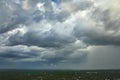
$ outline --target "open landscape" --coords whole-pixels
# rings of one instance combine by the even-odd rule
[[[0,80],[120,80],[120,70],[1,70],[0,73]]]
[[[0,0],[0,80],[120,80],[120,0]]]

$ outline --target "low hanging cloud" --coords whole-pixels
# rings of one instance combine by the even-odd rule
[[[73,0],[69,1],[69,0],[26,0],[15,0],[17,1],[11,0],[4,0],[0,1],[1,6],[0,13],[0,59],[4,63],[10,62],[23,63],[31,62],[33,65],[33,62],[38,63],[43,63],[40,65],[52,64],[57,65],[61,64],[74,63],[86,63],[88,58],[89,52],[89,47],[92,46],[108,46],[110,45],[115,46],[119,46],[120,44],[120,38],[119,40],[120,35],[119,18],[120,18],[119,13],[120,13],[119,8],[119,1],[111,0],[110,1],[106,0]],[[110,3],[107,6],[106,3]]]

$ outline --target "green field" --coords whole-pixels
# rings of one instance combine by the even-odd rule
[[[120,70],[0,70],[0,80],[120,80]]]

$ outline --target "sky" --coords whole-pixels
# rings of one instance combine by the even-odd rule
[[[80,70],[89,69],[120,69],[120,13],[120,0],[0,0],[0,69],[82,69]]]

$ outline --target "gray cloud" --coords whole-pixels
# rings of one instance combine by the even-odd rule
[[[13,60],[11,59],[16,60],[18,60],[26,58],[30,58],[38,56],[38,54],[37,56],[38,52],[42,52],[42,49],[38,49],[35,47],[30,47],[30,48],[26,46],[14,46],[12,47],[6,46],[4,47],[0,47],[0,51],[1,49],[0,54],[0,58],[7,60],[8,59],[9,60]]]
[[[25,1],[19,0],[3,0],[5,1],[0,1],[1,6],[0,13],[0,60],[1,60],[3,64],[8,62],[8,64],[12,62],[18,64],[18,65],[14,65],[10,67],[14,67],[17,66],[20,64],[25,66],[26,67],[31,64],[35,64],[39,63],[39,65],[52,65],[60,67],[61,66],[66,67],[63,65],[67,64],[66,66],[71,64],[75,67],[76,64],[82,64],[90,66],[91,65],[87,63],[89,59],[91,52],[89,52],[89,47],[94,45],[96,50],[99,50],[95,47],[101,46],[105,46],[105,48],[110,45],[114,46],[118,46],[120,45],[120,41],[119,20],[119,14],[118,7],[120,6],[116,7],[112,1],[115,1],[113,0],[109,1],[110,5],[105,6],[105,3],[107,3],[107,0],[103,1],[96,0],[70,0],[72,1],[66,0],[23,0]],[[94,51],[95,55],[97,55],[97,51]],[[115,51],[114,48],[113,51]],[[110,52],[105,52],[108,53]],[[103,55],[102,53],[101,56]]]
[[[19,45],[19,44],[32,46],[33,45],[39,46],[42,47],[60,47],[66,45],[64,44],[68,44],[74,42],[75,40],[73,37],[61,35],[57,33],[53,30],[51,29],[50,31],[44,32],[43,33],[38,30],[36,31],[31,30],[33,31],[29,31],[22,36],[21,37],[21,33],[19,32],[14,35],[13,35],[9,38],[10,44],[8,45]]]

